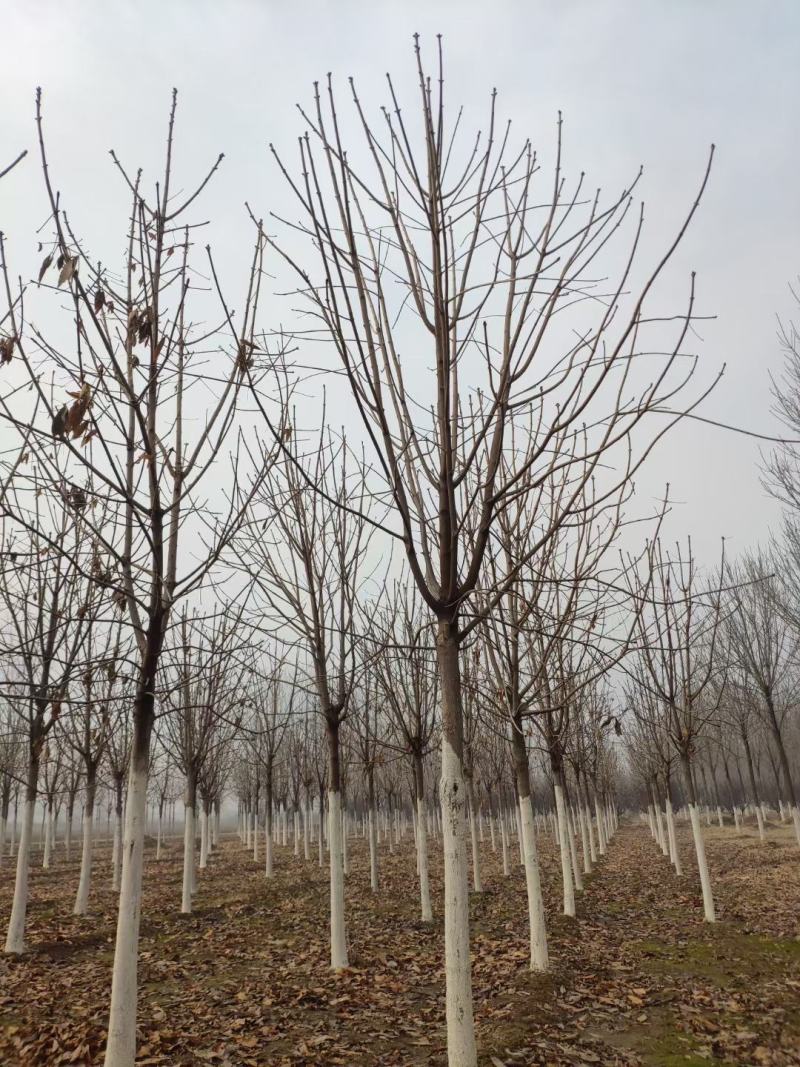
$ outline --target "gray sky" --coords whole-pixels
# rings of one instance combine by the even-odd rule
[[[161,157],[170,89],[180,89],[177,151],[187,185],[223,150],[227,155],[221,174],[204,200],[202,215],[215,223],[209,235],[223,264],[234,264],[253,239],[243,206],[246,199],[259,214],[285,210],[290,201],[266,147],[271,140],[291,155],[294,138],[304,129],[293,103],[309,101],[312,81],[331,71],[341,80],[354,73],[366,99],[389,69],[398,83],[415,84],[410,35],[417,30],[431,49],[435,32],[444,33],[449,100],[463,102],[475,126],[483,122],[488,91],[497,86],[503,114],[513,118],[517,134],[551,146],[556,111],[564,112],[566,153],[572,170],[586,169],[594,186],[615,191],[644,164],[649,249],[654,254],[672,238],[698,187],[710,142],[717,143],[715,167],[702,209],[669,273],[667,293],[681,308],[690,269],[698,272],[699,311],[719,317],[702,325],[695,344],[708,375],[726,361],[726,376],[702,414],[763,432],[778,428],[769,411],[768,372],[780,368],[775,316],[793,311],[788,286],[800,273],[800,63],[800,2],[722,0],[568,0],[552,2],[304,3],[239,2],[83,3],[4,3],[4,58],[0,68],[0,163],[34,147],[33,100],[35,85],[43,86],[52,170],[76,229],[97,245],[127,210],[127,197],[109,162],[108,148],[151,174]],[[723,534],[734,552],[764,537],[778,511],[759,486],[757,443],[698,423],[684,424],[661,446],[638,481],[640,495],[657,497],[668,480],[679,504],[667,528],[672,536],[692,533],[699,556],[713,563]],[[35,230],[47,217],[37,160],[30,157],[0,188],[0,226],[10,238],[15,270],[29,277],[39,266]],[[288,307],[275,301],[273,314],[286,320]]]

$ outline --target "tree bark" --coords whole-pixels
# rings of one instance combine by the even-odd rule
[[[433,914],[430,893],[427,836],[427,818],[424,788],[424,768],[421,754],[415,754],[414,764],[417,818],[417,862],[420,891],[421,919],[426,923],[433,922]]]
[[[530,970],[545,971],[549,968],[549,957],[544,909],[530,785],[530,774],[527,751],[521,721],[518,717],[512,725],[512,748],[519,801],[521,835],[523,850],[529,919]],[[506,859],[506,845],[504,836],[504,862]]]
[[[146,806],[151,737],[154,720],[154,700],[155,678],[162,641],[162,619],[153,618],[147,635],[148,645],[144,656],[134,708],[133,731],[120,891],[108,1031],[104,1067],[133,1067],[136,1049],[137,976]]]
[[[455,621],[439,620],[437,636],[437,660],[441,688],[442,734],[441,802],[444,861],[446,1010],[448,1062],[451,1067],[477,1067],[477,1054],[474,1030],[470,951],[468,869],[465,836],[466,791],[463,770],[463,715],[461,701],[459,651]]]
[[[344,901],[343,823],[342,814],[338,718],[331,712],[326,715],[329,765],[328,813],[329,866],[330,872],[330,948],[332,969],[340,970],[348,966]]]
[[[83,817],[83,827],[81,865],[79,883],[73,913],[77,916],[85,915],[88,911],[88,905],[91,883],[93,836],[93,828],[96,784],[94,774],[90,771],[87,777],[86,793]]]
[[[28,775],[22,829],[18,847],[14,894],[5,947],[5,953],[22,954],[24,950],[24,939],[26,922],[28,895],[29,860],[33,830],[35,808],[38,784],[39,764],[38,756],[34,755],[29,760]]]
[[[690,761],[686,754],[682,754],[681,759],[685,782],[690,817],[703,899],[705,921],[715,923],[715,910],[708,866],[699,815],[697,808],[695,790]]]

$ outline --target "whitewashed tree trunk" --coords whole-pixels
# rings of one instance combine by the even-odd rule
[[[665,802],[665,809],[671,862],[675,870],[676,875],[682,875],[682,866],[678,849],[672,803],[668,792]]]
[[[482,887],[480,853],[480,849],[474,801],[474,790],[471,781],[468,782],[469,810],[469,818],[471,845],[472,866],[473,876],[473,890],[477,893],[482,892]]]
[[[120,888],[121,882],[122,854],[122,816],[119,811],[115,811],[112,862],[112,889],[117,892]]]
[[[600,807],[599,799],[595,794],[595,814],[598,837],[598,849],[601,856],[606,855],[607,848],[607,844]]]
[[[201,810],[201,828],[200,839],[201,837],[199,864],[199,869],[204,869],[207,867],[209,851],[209,827],[208,812],[204,804]]]
[[[81,864],[79,882],[73,913],[77,916],[87,915],[91,883],[94,806],[93,799],[87,798],[84,809]]]
[[[443,735],[441,793],[445,888],[445,949],[448,1067],[477,1067],[477,1054],[474,1031],[469,933],[469,891],[465,833],[465,786],[462,761]]]
[[[148,771],[146,756],[137,760],[132,758],[125,816],[125,828],[121,883],[119,901],[107,1046],[103,1067],[133,1067],[136,1046],[137,977],[139,926],[140,922],[144,843],[144,825],[146,812]]]
[[[715,922],[715,911],[704,842],[696,804],[689,803],[689,812],[702,891],[705,921],[712,923]]]
[[[69,864],[71,857],[71,849],[73,822],[73,811],[71,807],[66,811],[65,832],[64,844],[65,846],[65,859]]]
[[[524,866],[524,850],[522,836],[521,813],[518,804],[515,807],[515,818],[517,830],[517,840],[519,852],[519,862],[521,866]]]
[[[587,828],[584,817],[584,810],[580,804],[574,810],[574,816],[579,825],[583,857],[583,872],[586,876],[592,873],[592,864],[590,856]]]
[[[184,809],[184,847],[182,885],[181,914],[190,914],[192,910],[192,898],[195,852],[195,841],[194,808],[188,805]]]
[[[572,811],[565,798],[565,818],[569,840],[570,854],[570,859],[576,891],[583,892],[583,880],[580,868],[577,859],[577,854],[575,840],[576,832],[572,816]]]
[[[20,954],[24,952],[24,942],[28,897],[29,862],[34,823],[35,799],[25,801],[23,815],[22,827],[17,856],[15,886],[11,913],[5,946],[5,953]]]
[[[43,845],[43,856],[42,865],[43,869],[49,869],[51,860],[52,838],[52,831],[53,813],[52,808],[48,805],[45,810],[45,815],[43,829],[44,838]]]
[[[560,783],[556,781],[554,787],[556,806],[556,815],[563,884],[563,911],[565,915],[575,917],[575,900],[568,828],[565,816],[565,807],[563,790]]]
[[[330,880],[330,936],[331,966],[335,971],[348,967],[344,904],[343,830],[341,803],[341,795],[338,791],[328,790],[328,825]]]
[[[667,839],[664,831],[664,827],[661,815],[661,809],[656,792],[654,790],[654,802],[653,806],[656,828],[657,841],[664,856],[668,856],[669,849]]]
[[[526,887],[529,917],[530,953],[530,969],[536,971],[546,971],[549,966],[549,959],[544,908],[543,904],[533,810],[530,797],[520,799],[522,835],[525,860]]]
[[[647,814],[649,831],[654,841],[658,842],[657,832],[655,819],[652,800],[649,800],[647,808]]]
[[[274,875],[273,844],[272,819],[272,803],[268,800],[267,804],[265,830],[265,876],[271,879]]]
[[[433,917],[430,893],[428,859],[426,814],[424,797],[420,795],[417,799],[417,862],[420,890],[421,920],[426,923],[432,922]]]
[[[372,893],[377,893],[379,888],[378,869],[378,850],[377,837],[376,814],[371,805],[368,812],[368,834],[369,850],[370,872],[370,884]]]
[[[304,860],[310,861],[310,809],[308,797],[306,795],[303,817],[303,838]]]
[[[510,877],[509,853],[507,829],[505,819],[501,814],[500,823],[501,842],[503,866],[503,873],[505,877]]]
[[[345,876],[349,874],[348,843],[348,826],[349,824],[347,811],[343,809],[342,814],[342,869]]]
[[[598,856],[595,839],[595,835],[591,810],[587,801],[583,806],[583,816],[587,831],[589,841],[590,855],[590,861],[593,869],[598,860]]]

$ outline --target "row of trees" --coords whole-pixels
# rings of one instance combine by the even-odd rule
[[[147,809],[155,770],[168,752],[184,788],[186,811],[182,909],[191,909],[198,815],[203,865],[217,830],[211,814],[228,790],[238,794],[248,831],[264,826],[265,874],[271,871],[275,821],[292,817],[310,847],[312,790],[325,799],[330,878],[331,966],[347,966],[344,890],[347,812],[366,811],[376,889],[379,810],[413,797],[422,917],[431,918],[426,835],[441,831],[445,882],[444,917],[448,1056],[453,1067],[475,1065],[469,938],[469,853],[475,890],[481,887],[477,837],[484,808],[507,849],[511,810],[526,872],[532,968],[549,966],[536,844],[537,816],[531,755],[551,788],[566,910],[614,828],[620,718],[609,679],[622,675],[630,686],[631,738],[655,763],[648,789],[678,760],[708,903],[695,784],[698,744],[738,686],[764,699],[737,634],[738,598],[762,595],[761,571],[699,576],[690,552],[667,556],[659,536],[668,505],[637,507],[634,478],[657,442],[700,403],[717,379],[696,383],[697,360],[686,347],[696,315],[694,277],[678,314],[661,306],[659,284],[698,207],[712,159],[672,243],[648,270],[639,264],[644,215],[633,203],[639,176],[608,200],[564,168],[561,118],[547,168],[527,140],[516,143],[492,93],[485,130],[469,141],[445,106],[441,48],[430,76],[415,41],[418,104],[407,113],[390,78],[387,103],[375,120],[351,81],[349,116],[341,114],[333,82],[316,86],[294,165],[272,150],[295,206],[277,238],[255,214],[244,285],[235,306],[192,213],[222,156],[189,192],[175,177],[175,96],[170,110],[164,169],[153,191],[112,152],[129,204],[122,258],[89,249],[62,203],[47,156],[41,95],[37,96],[38,145],[51,229],[36,281],[16,281],[5,240],[0,238],[6,304],[2,319],[2,691],[8,718],[4,780],[22,783],[24,806],[7,951],[22,952],[35,803],[56,758],[80,775],[84,799],[85,911],[98,780],[112,789],[120,827],[119,903],[106,1067],[131,1067],[135,1058],[137,953]],[[290,331],[267,328],[262,308],[268,269],[301,305]],[[770,744],[781,760],[783,800],[795,811],[783,718],[791,705],[774,691]]]

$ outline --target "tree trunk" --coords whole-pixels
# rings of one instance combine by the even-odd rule
[[[87,776],[86,795],[83,816],[83,828],[81,864],[79,883],[73,913],[77,916],[87,915],[91,881],[93,838],[93,826],[96,786],[94,772],[90,771]]]
[[[517,717],[512,725],[512,748],[519,801],[519,819],[523,849],[529,919],[530,970],[545,971],[549,968],[549,958],[546,927],[530,783],[530,775],[528,757],[521,719]],[[504,864],[506,859],[506,846],[504,837]]]
[[[670,776],[667,776],[665,787],[665,803],[666,817],[670,850],[670,858],[675,870],[676,875],[681,876],[683,872],[677,844],[672,796],[672,790]]]
[[[120,779],[115,783],[116,795],[115,805],[114,838],[112,860],[112,889],[117,892],[120,888],[121,879],[123,836],[123,812],[122,783]]]
[[[201,807],[200,847],[199,869],[205,869],[208,861],[209,845],[209,830],[208,807],[204,800]]]
[[[473,890],[477,893],[482,892],[482,887],[479,840],[478,835],[474,789],[471,773],[467,778],[467,786],[469,806],[469,819],[473,876]]]
[[[743,747],[744,746],[753,803],[755,808],[756,818],[760,839],[763,843],[765,839],[765,829],[763,811],[758,791],[754,769],[752,754],[747,733],[743,729],[742,734]]]
[[[103,1067],[133,1067],[136,1049],[137,984],[138,950],[148,776],[151,737],[154,719],[154,699],[155,677],[161,645],[161,622],[152,619],[148,636],[148,649],[144,659],[135,703],[123,856],[107,1043]]]
[[[657,839],[659,845],[665,858],[669,853],[669,845],[664,830],[663,822],[661,816],[661,802],[658,795],[658,789],[656,781],[651,782],[651,791],[653,799],[653,806]]]
[[[265,832],[265,877],[270,878],[274,877],[273,844],[273,797],[272,774],[271,765],[267,769],[266,791]]]
[[[184,819],[184,844],[182,886],[181,913],[190,914],[192,910],[192,897],[195,857],[195,823],[196,793],[196,780],[190,771],[186,783]]]
[[[449,1067],[477,1067],[477,1055],[474,1031],[470,951],[468,869],[465,836],[466,791],[463,770],[463,720],[459,655],[455,621],[439,620],[437,636],[437,661],[441,687],[442,737],[441,797],[444,864],[444,890],[447,1047]]]
[[[5,947],[5,953],[20,954],[24,952],[24,942],[28,897],[29,860],[33,831],[39,769],[39,757],[30,757],[22,829],[18,848],[14,894]]]
[[[50,865],[53,833],[53,810],[52,803],[48,800],[45,806],[45,816],[43,822],[43,854],[42,865],[43,869],[49,869]]]
[[[375,799],[374,772],[371,766],[368,770],[368,828],[370,871],[370,885],[373,893],[377,893],[379,888],[378,865],[377,820],[377,815]]]
[[[564,791],[561,782],[561,775],[560,766],[557,760],[551,760],[556,811],[557,827],[562,874],[563,892],[563,913],[571,918],[575,916],[575,901],[569,833],[566,816]]]
[[[690,762],[687,755],[682,754],[681,759],[684,776],[699,875],[700,877],[704,909],[704,917],[707,922],[715,923],[715,910],[704,843],[696,801],[696,797]]]
[[[424,789],[424,767],[421,755],[415,755],[414,765],[417,817],[417,863],[420,891],[421,916],[422,922],[429,923],[433,920],[432,907],[430,893],[427,836],[427,818]]]
[[[348,966],[344,902],[343,827],[341,793],[339,739],[339,722],[332,712],[326,715],[329,756],[328,822],[330,885],[330,948],[332,969],[339,970]]]

